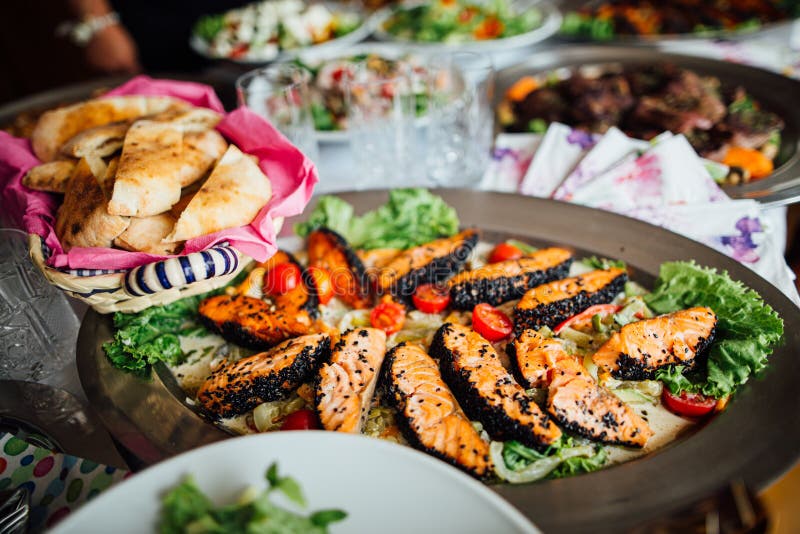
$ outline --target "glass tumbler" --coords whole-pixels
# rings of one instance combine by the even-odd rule
[[[309,158],[317,162],[319,153],[312,113],[311,95],[309,86],[311,75],[309,71],[296,65],[285,63],[280,63],[248,72],[236,80],[236,89],[239,104],[246,106],[253,112],[266,118]]]
[[[494,133],[494,116],[492,108],[494,85],[494,69],[491,59],[488,55],[472,52],[440,53],[430,57],[427,64],[428,80],[428,126],[426,146],[426,164],[428,177],[436,186],[455,187],[474,185],[480,180],[489,162]]]
[[[382,76],[369,69],[366,64],[359,62],[344,81],[347,115],[348,131],[355,172],[352,187],[358,189],[365,188],[406,186],[414,183],[423,172],[417,152],[416,100],[410,69],[402,69],[390,76]]]

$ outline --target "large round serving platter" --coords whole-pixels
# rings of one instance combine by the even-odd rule
[[[593,254],[626,260],[634,280],[651,285],[662,261],[693,259],[700,264],[724,270],[759,293],[786,321],[786,340],[772,355],[768,369],[738,392],[728,409],[696,433],[641,459],[586,475],[520,486],[498,485],[493,488],[547,532],[594,532],[617,531],[655,517],[666,515],[707,496],[733,480],[743,480],[752,490],[761,490],[790,468],[800,455],[800,425],[795,424],[800,405],[796,379],[800,374],[800,311],[784,294],[746,267],[708,247],[652,225],[607,212],[554,201],[504,194],[457,190],[435,191],[457,210],[463,226],[478,226],[488,241],[514,237],[537,245],[556,244],[573,249],[579,254]],[[88,312],[78,338],[77,364],[85,392],[113,436],[127,449],[148,464],[230,436],[195,414],[166,367],[157,365],[148,379],[139,378],[111,367],[101,348],[111,337],[111,317]],[[386,191],[339,194],[360,213],[386,202]]]
[[[653,64],[660,62],[667,62],[693,70],[702,75],[716,76],[727,86],[742,86],[766,109],[775,113],[783,119],[785,127],[781,135],[782,140],[775,171],[766,178],[743,185],[728,185],[723,188],[731,198],[750,198],[765,204],[776,206],[791,204],[800,200],[800,108],[796,104],[796,96],[800,94],[800,82],[762,69],[707,58],[662,52],[645,48],[595,45],[591,46],[559,46],[540,51],[521,63],[499,71],[496,80],[495,105],[499,104],[509,87],[522,76],[563,69],[559,74],[568,77],[570,71],[579,68],[599,69]]]
[[[491,54],[504,53],[514,50],[535,45],[547,39],[556,33],[561,26],[562,20],[561,11],[547,0],[516,0],[514,3],[522,8],[538,8],[542,14],[542,22],[540,26],[526,33],[506,38],[458,42],[457,43],[417,41],[399,38],[384,29],[384,24],[391,15],[391,9],[382,10],[376,14],[374,25],[374,38],[403,45],[404,47],[434,52],[459,51],[466,51],[487,53]]]

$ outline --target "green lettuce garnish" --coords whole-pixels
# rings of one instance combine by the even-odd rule
[[[397,189],[390,192],[388,202],[382,206],[361,216],[355,216],[353,207],[348,203],[335,196],[322,196],[306,222],[295,224],[295,232],[301,237],[305,237],[312,231],[320,227],[326,227],[337,232],[347,239],[351,246],[362,249],[393,248],[404,249],[423,244],[438,238],[455,234],[458,230],[459,221],[455,209],[450,206],[441,198],[422,188],[414,189]]]
[[[706,395],[720,398],[728,396],[753,375],[765,368],[769,354],[783,336],[783,321],[778,315],[756,292],[737,281],[732,280],[726,272],[718,273],[715,269],[701,267],[693,262],[667,262],[662,265],[652,293],[643,297],[652,310],[660,314],[668,313],[696,306],[707,306],[715,312],[718,318],[715,340],[710,347],[706,372],[686,377],[678,367],[658,372],[658,376],[675,395],[684,391],[700,392]]]
[[[565,477],[601,469],[609,459],[606,447],[594,444],[579,444],[571,437],[563,437],[542,452],[528,447],[515,440],[504,442],[493,442],[491,448],[496,472],[500,478],[513,483],[526,483],[547,478],[552,479]]]
[[[277,464],[273,463],[267,470],[266,479],[269,486],[258,494],[245,495],[238,504],[216,506],[205,496],[190,476],[163,497],[159,533],[164,534],[191,534],[242,532],[270,534],[325,534],[330,524],[343,520],[347,515],[344,511],[335,509],[318,511],[306,516],[277,505],[270,500],[272,492],[280,492],[296,505],[305,508],[306,502],[300,486],[294,478],[278,475]]]

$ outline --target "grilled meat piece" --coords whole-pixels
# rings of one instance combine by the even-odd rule
[[[379,270],[376,287],[380,295],[389,294],[399,302],[410,304],[411,297],[419,285],[446,281],[461,270],[478,240],[478,232],[474,229],[468,229],[452,237],[439,239],[404,251]]]
[[[204,411],[213,416],[228,417],[242,414],[254,408],[261,403],[284,399],[304,382],[310,379],[321,363],[330,357],[330,337],[325,334],[311,334],[286,341],[268,351],[228,363],[215,370],[198,390],[197,399]]]
[[[332,230],[325,228],[321,228],[312,232],[308,237],[308,265],[323,268],[330,273],[335,295],[354,308],[360,309],[369,307],[371,303],[366,270],[360,259],[342,236]]]
[[[535,252],[528,257],[489,264],[483,267],[458,274],[448,282],[453,309],[470,310],[476,305],[484,302],[495,306],[507,301],[520,298],[529,288],[567,276],[572,262],[571,252],[560,248],[546,248]]]
[[[543,326],[552,327],[593,305],[611,302],[623,288],[628,276],[623,269],[613,268],[606,270],[597,270],[575,277],[562,279],[539,286],[528,291],[514,309],[515,325],[517,332],[530,328],[537,329]]]
[[[595,382],[585,369],[576,360],[561,359],[555,366],[548,392],[548,412],[565,428],[588,439],[608,444],[643,448],[653,433],[646,421],[615,395]]]
[[[440,367],[444,380],[452,389],[470,419],[479,420],[493,439],[502,440],[517,440],[531,447],[542,448],[551,444],[561,436],[561,431],[524,391],[503,366],[497,353],[490,343],[469,327],[446,322],[435,334],[430,350],[432,356],[439,359]]]
[[[319,302],[315,292],[310,289],[313,282],[307,272],[303,272],[303,283],[283,294],[275,296],[271,302],[243,294],[219,295],[207,298],[199,304],[198,312],[202,323],[211,330],[219,334],[227,340],[241,346],[258,350],[263,350],[292,337],[309,333],[319,313]],[[277,254],[261,265],[268,270],[280,263],[292,262],[301,267],[292,256],[280,250]]]
[[[533,329],[526,329],[506,346],[506,351],[512,363],[512,372],[519,383],[526,388],[536,388],[547,387],[549,371],[555,368],[557,362],[567,356],[560,341],[550,338],[546,338]]]
[[[361,328],[346,332],[334,348],[329,362],[322,365],[318,373],[315,388],[315,404],[322,426],[327,430],[355,433],[359,433],[368,414],[386,349],[386,334],[381,330],[370,328]]]
[[[401,343],[392,349],[387,355],[383,373],[383,381],[386,385],[387,400],[397,410],[401,431],[412,445],[441,459],[479,478],[491,475],[492,465],[489,455],[489,444],[482,440],[464,413],[450,390],[443,381],[436,363],[425,351],[416,345]]]
[[[713,341],[717,320],[715,313],[708,307],[696,307],[628,324],[614,334],[593,356],[593,360],[603,372],[610,373],[613,377],[625,380],[641,380],[653,378],[656,370],[667,365],[678,364],[693,368],[697,363],[697,355],[703,353]]]

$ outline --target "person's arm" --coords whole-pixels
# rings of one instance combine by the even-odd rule
[[[120,24],[107,0],[68,0],[67,3],[76,20],[81,22],[98,23],[102,28],[92,32],[90,40],[84,45],[84,53],[86,61],[91,68],[103,73],[116,73],[131,74],[141,71],[136,44],[127,30]]]

